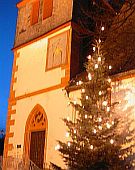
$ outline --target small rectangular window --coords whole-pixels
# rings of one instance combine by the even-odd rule
[[[43,13],[43,19],[45,19],[51,16],[52,16],[53,4],[53,0],[44,0]]]
[[[33,25],[37,23],[38,22],[39,12],[39,0],[37,0],[32,3],[32,7],[31,20],[31,25]]]

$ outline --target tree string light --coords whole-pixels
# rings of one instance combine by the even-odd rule
[[[87,117],[89,116],[85,115],[85,119],[89,118]]]
[[[109,130],[111,126],[107,121],[106,125]]]
[[[66,132],[66,137],[69,137],[70,136],[69,132]]]
[[[102,130],[102,126],[98,126],[99,130]]]
[[[67,120],[68,122],[70,119],[68,115]]]
[[[78,133],[77,132],[75,128],[74,130],[74,134]]]
[[[113,138],[112,140],[111,138],[110,143],[113,144],[114,142]]]
[[[113,69],[112,68],[111,64],[109,67],[109,70]]]
[[[114,121],[112,121],[112,125],[114,125]]]
[[[55,150],[59,150],[60,149],[60,145],[58,143],[55,147]]]
[[[93,148],[93,145],[90,145],[90,149],[93,150],[94,146]]]
[[[97,120],[100,122],[102,122],[102,118],[101,117]]]
[[[107,80],[110,84],[111,83],[111,79],[110,78]]]
[[[101,62],[101,57],[98,57],[98,62]]]
[[[110,107],[107,107],[107,112],[111,111],[110,110]]]
[[[91,80],[92,80],[92,77],[90,73],[88,73],[88,79]]]
[[[88,100],[88,98],[90,97],[86,96],[86,100]]]
[[[73,103],[74,103],[75,106],[77,103],[76,99]]]
[[[99,91],[99,95],[102,95],[102,93],[103,92]]]
[[[101,28],[101,31],[104,31],[105,29],[103,25]]]
[[[96,130],[95,128],[93,131],[95,135],[97,131]]]
[[[71,145],[71,143],[69,142],[67,144],[69,148]]]
[[[82,89],[81,92],[84,93],[85,93],[85,89]]]
[[[78,84],[81,85],[82,83],[82,81],[79,81]]]
[[[93,47],[93,51],[95,52],[96,51],[96,47]]]
[[[103,103],[103,106],[107,106],[108,102],[107,101],[103,101],[102,105]]]
[[[95,69],[99,68],[98,67],[98,64],[95,64]]]
[[[89,61],[91,59],[91,55],[88,55],[87,58]]]

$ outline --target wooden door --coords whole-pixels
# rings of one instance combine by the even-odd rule
[[[31,136],[30,149],[30,160],[35,163],[38,167],[42,169],[43,168],[44,158],[44,154],[45,138],[45,131],[34,131],[36,132],[31,132]]]

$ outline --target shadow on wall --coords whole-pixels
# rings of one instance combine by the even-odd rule
[[[125,139],[124,140],[123,147],[127,151],[125,157],[127,157],[122,159],[124,159],[128,158],[128,161],[135,160],[135,88],[133,85],[135,80],[133,79],[128,80],[130,81],[126,80],[120,81],[119,82],[115,82],[112,87],[113,90],[112,95],[112,103],[119,103],[114,106],[114,111],[116,114],[118,120],[119,118],[120,123],[118,129],[118,134],[122,135],[121,136],[121,140]]]

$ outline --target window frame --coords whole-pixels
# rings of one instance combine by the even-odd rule
[[[40,1],[38,0],[34,0],[32,3],[31,16],[31,20],[30,18],[31,24],[32,25],[34,25],[38,23],[39,19],[39,13],[40,5]],[[36,12],[34,12],[35,10],[36,8]]]
[[[68,53],[69,49],[68,51],[69,47],[69,31],[65,31],[63,32],[58,34],[52,37],[48,38],[47,50],[46,57],[46,62],[45,71],[49,71],[57,68],[62,67],[68,64]],[[65,62],[63,63],[61,62],[60,64],[53,66],[53,62],[52,65],[52,67],[48,67],[49,57],[50,57],[49,54],[50,56],[49,52],[51,51],[50,47],[51,41],[52,39],[59,38],[57,37],[63,35],[61,34],[65,34],[66,38],[66,42],[63,43],[65,43],[65,47],[62,48],[65,48],[66,52],[65,50],[65,56],[66,54],[65,58]]]
[[[52,16],[53,10],[53,0],[43,0],[43,13],[42,11],[43,17],[42,15],[43,20],[44,20]],[[47,5],[47,11],[49,7],[50,7],[50,11],[46,14],[45,7],[46,9],[46,3]],[[46,1],[49,1],[47,4]],[[49,5],[50,5],[50,6],[49,6]]]

